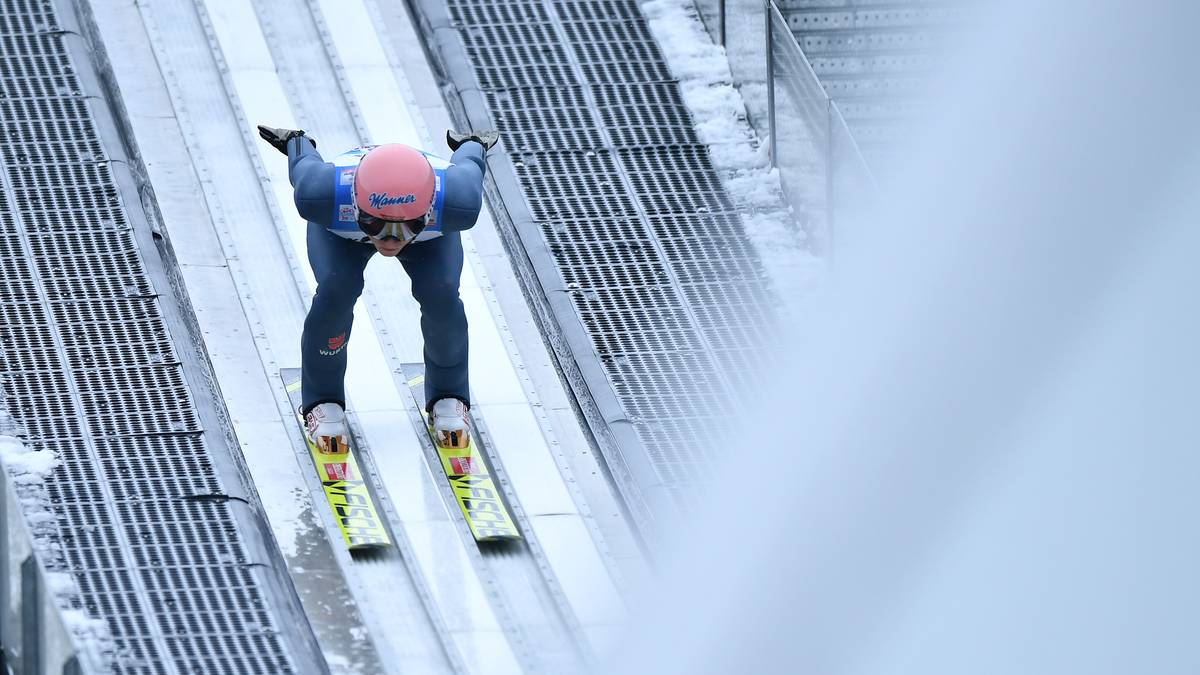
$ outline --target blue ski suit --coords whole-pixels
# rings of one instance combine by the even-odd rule
[[[346,350],[353,322],[353,307],[364,287],[364,268],[377,250],[358,228],[353,207],[352,172],[369,147],[352,149],[327,163],[307,138],[297,137],[288,142],[289,178],[294,189],[294,201],[300,215],[307,220],[307,255],[318,285],[301,334],[303,414],[322,402],[336,402],[345,407],[344,379],[347,366]],[[474,226],[482,205],[482,180],[486,169],[483,145],[469,140],[454,152],[449,163],[429,155],[436,177],[434,208],[425,230],[397,256],[411,281],[412,294],[420,305],[425,367],[425,392],[429,407],[439,398],[454,397],[469,405],[467,318],[458,291],[464,256],[459,232]]]

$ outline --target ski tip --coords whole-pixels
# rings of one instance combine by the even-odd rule
[[[351,554],[356,557],[372,557],[390,550],[394,547],[390,541],[367,543],[348,545],[347,547]]]
[[[482,555],[489,557],[494,556],[500,556],[502,557],[521,553],[525,548],[525,543],[523,539],[519,537],[511,537],[507,538],[499,538],[477,539],[476,546]]]

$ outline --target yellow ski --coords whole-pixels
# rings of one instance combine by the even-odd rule
[[[337,453],[322,453],[308,436],[303,418],[298,414],[302,403],[300,393],[300,368],[287,368],[280,371],[289,399],[323,488],[324,493],[347,546],[352,551],[374,549],[390,546],[391,542],[378,514],[378,510],[360,471],[352,449]]]
[[[474,423],[468,448],[445,448],[439,444],[425,409],[424,378],[424,364],[404,364],[402,368],[422,421],[458,504],[476,541],[481,542],[521,539],[521,535],[490,471],[481,446],[478,427]]]

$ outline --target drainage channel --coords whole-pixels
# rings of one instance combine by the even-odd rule
[[[72,574],[80,589],[78,608],[107,622],[118,647],[113,666],[117,672],[170,673],[322,672],[309,629],[284,578],[278,550],[262,534],[261,514],[220,410],[215,407],[208,364],[196,347],[196,332],[170,270],[170,250],[159,243],[93,65],[71,5],[44,0],[22,0],[0,8],[0,46],[4,68],[0,76],[0,118],[6,133],[0,139],[0,298],[0,341],[4,346],[0,369],[4,394],[31,447],[58,455],[62,462],[47,484],[61,534],[62,568]]]
[[[470,127],[498,127],[504,140],[490,167],[495,191],[507,214],[498,224],[511,230],[522,250],[514,252],[531,298],[540,303],[555,352],[616,481],[642,530],[654,530],[654,520],[671,517],[695,487],[710,479],[713,441],[731,434],[740,394],[754,389],[755,371],[767,362],[764,346],[772,331],[771,294],[759,260],[745,234],[739,202],[725,192],[707,151],[694,134],[694,121],[634,0],[501,2],[419,0],[416,4],[431,51],[452,87],[459,120]]]

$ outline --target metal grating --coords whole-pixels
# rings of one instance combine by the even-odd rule
[[[33,448],[58,455],[62,461],[47,486],[61,535],[62,567],[72,573],[81,589],[81,610],[107,621],[118,646],[115,670],[132,673],[249,673],[294,672],[280,630],[264,598],[227,501],[211,498],[224,493],[156,292],[144,265],[92,112],[96,97],[86,97],[68,46],[72,27],[61,25],[52,0],[12,0],[0,9],[0,246],[0,389]]]
[[[759,259],[743,232],[741,199],[727,193],[706,149],[695,136],[694,121],[634,0],[527,0],[519,2],[451,0],[447,8],[494,124],[502,132],[520,190],[608,379],[588,386],[611,386],[659,475],[654,480],[677,488],[706,478],[712,442],[732,426],[739,391],[754,387],[752,375],[727,371],[762,363],[761,343],[770,331],[771,299]]]

